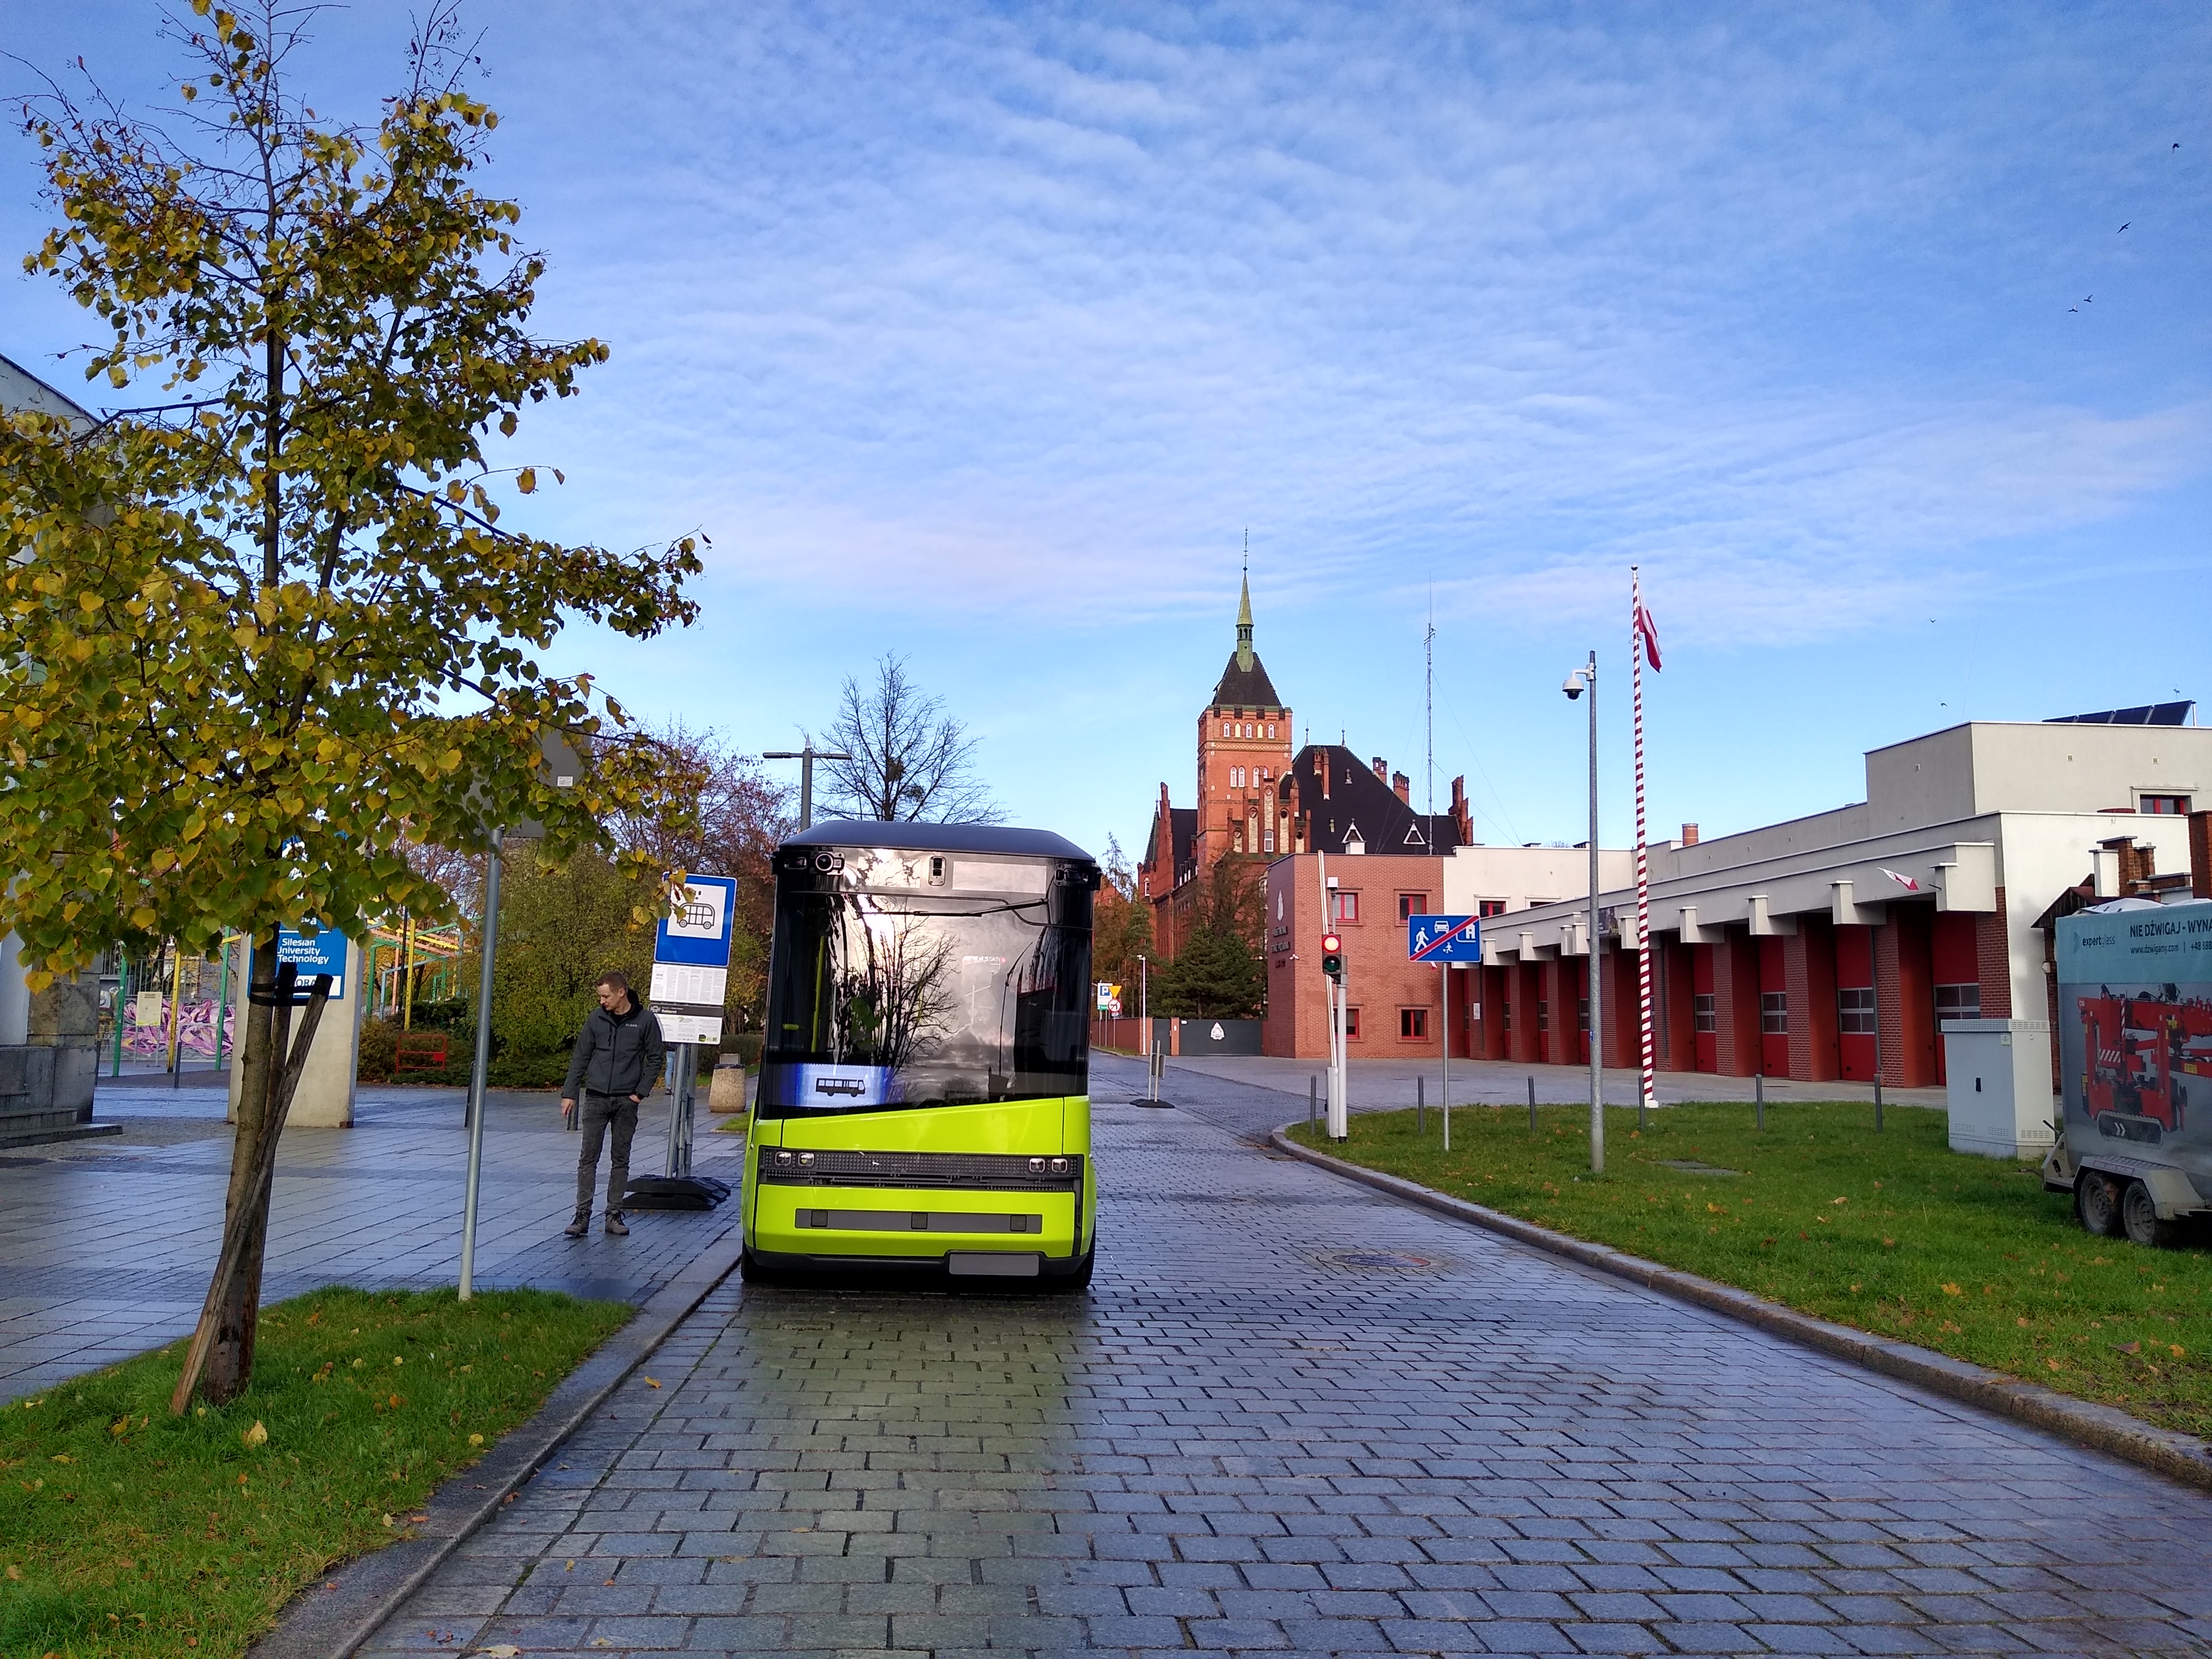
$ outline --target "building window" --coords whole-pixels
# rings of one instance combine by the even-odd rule
[[[2187,816],[2191,811],[2191,797],[2185,795],[2157,794],[2143,794],[2139,797],[2138,811],[2148,814]]]
[[[1539,1034],[1548,1033],[1548,1000],[1539,998],[1536,1002],[1536,1030]]]
[[[1271,827],[1262,830],[1262,851],[1267,853],[1273,853],[1276,849],[1276,831]]]
[[[1938,1019],[1978,1018],[1981,1015],[1979,983],[1937,984],[1935,988],[1935,1007]]]
[[[1586,997],[1577,1000],[1577,1029],[1578,1035],[1587,1036],[1589,1029],[1589,1003]]]
[[[1345,1015],[1346,1038],[1352,1040],[1359,1039],[1362,1035],[1360,1025],[1360,1009],[1356,1006],[1347,1006]]]
[[[1331,893],[1331,915],[1334,921],[1340,924],[1357,924],[1359,920],[1358,893],[1353,890],[1336,890]]]
[[[1245,782],[1245,769],[1242,767],[1231,767],[1231,787],[1235,788],[1242,788]]]
[[[1478,901],[1476,913],[1479,917],[1486,918],[1505,914],[1507,906],[1506,901],[1500,899],[1485,899]]]
[[[1699,1033],[1717,1032],[1717,1010],[1715,994],[1695,994],[1692,1000],[1694,1030]]]
[[[1838,989],[1838,1032],[1843,1035],[1873,1035],[1875,1031],[1875,990],[1869,987]],[[1978,989],[1977,986],[1976,996],[1978,1007]]]
[[[1502,1035],[1510,1036],[1511,1030],[1511,1005],[1510,1000],[1502,999],[1498,1005],[1500,1030]]]
[[[1275,738],[1277,735],[1276,726],[1274,723],[1268,723],[1266,728],[1267,738],[1271,740]]]
[[[1224,721],[1221,730],[1221,736],[1225,739],[1231,736],[1231,729],[1230,723]]]
[[[1786,1035],[1789,1030],[1786,992],[1768,992],[1760,994],[1761,1033],[1767,1035]]]
[[[1425,894],[1401,892],[1398,896],[1399,918],[1401,921],[1408,921],[1413,915],[1427,914],[1427,898]]]
[[[1405,1040],[1426,1040],[1426,1009],[1423,1007],[1401,1008],[1401,1037]]]

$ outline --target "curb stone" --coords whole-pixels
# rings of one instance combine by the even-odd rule
[[[371,1637],[459,1547],[496,1513],[659,1346],[738,1264],[742,1230],[733,1227],[645,1303],[634,1316],[553,1390],[538,1413],[502,1437],[477,1463],[446,1481],[417,1511],[428,1516],[405,1540],[337,1566],[324,1577],[321,1588],[303,1589],[287,1606],[276,1626],[248,1648],[249,1659],[344,1659]]]
[[[1275,1149],[1409,1203],[1501,1235],[1701,1308],[1727,1316],[1831,1355],[2004,1417],[2019,1419],[2067,1439],[2203,1489],[2212,1489],[2212,1449],[2196,1437],[2156,1428],[2111,1407],[2075,1399],[2029,1380],[1964,1362],[1923,1347],[1815,1318],[1747,1291],[1577,1238],[1298,1145],[1283,1127],[1270,1136]]]

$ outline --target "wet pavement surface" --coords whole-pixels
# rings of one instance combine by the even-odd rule
[[[1173,1112],[1100,1104],[1101,1237],[1097,1283],[1086,1297],[722,1286],[493,1523],[467,1543],[363,1652],[974,1653],[2202,1653],[2212,1650],[2212,1498],[1529,1250],[1264,1152],[1240,1135],[1304,1113],[1302,1097],[1184,1075]],[[1135,1092],[1138,1066],[1102,1060],[1093,1088],[1101,1103]]]
[[[40,1389],[60,1379],[117,1362],[191,1332],[203,1303],[219,1244],[233,1139],[220,1087],[150,1085],[127,1079],[97,1091],[95,1120],[121,1123],[123,1134],[16,1149],[0,1158],[0,1401]],[[264,1294],[267,1303],[337,1282],[368,1288],[432,1288],[457,1283],[467,1151],[464,1091],[447,1088],[362,1089],[353,1129],[288,1129],[278,1152]],[[573,1210],[577,1136],[562,1129],[556,1097],[545,1092],[493,1091],[489,1103],[476,1265],[477,1282],[489,1288],[530,1285],[638,1304],[737,1223],[733,1203],[714,1212],[635,1214],[629,1238],[562,1237]],[[633,1174],[658,1173],[665,1165],[665,1093],[649,1099],[632,1151]],[[742,1143],[698,1117],[695,1170],[737,1182]]]

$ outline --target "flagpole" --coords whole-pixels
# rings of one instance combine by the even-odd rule
[[[1638,963],[1641,1074],[1638,1120],[1644,1121],[1655,1101],[1655,1049],[1652,1000],[1652,968],[1650,956],[1643,698],[1641,671],[1644,651],[1639,570],[1632,566],[1632,673],[1638,905]]]

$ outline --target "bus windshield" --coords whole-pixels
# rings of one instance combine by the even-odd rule
[[[848,848],[808,856],[804,867],[780,870],[758,1108],[768,1118],[1079,1096],[1087,1091],[1091,892],[1086,880],[1065,880],[1053,861]]]

